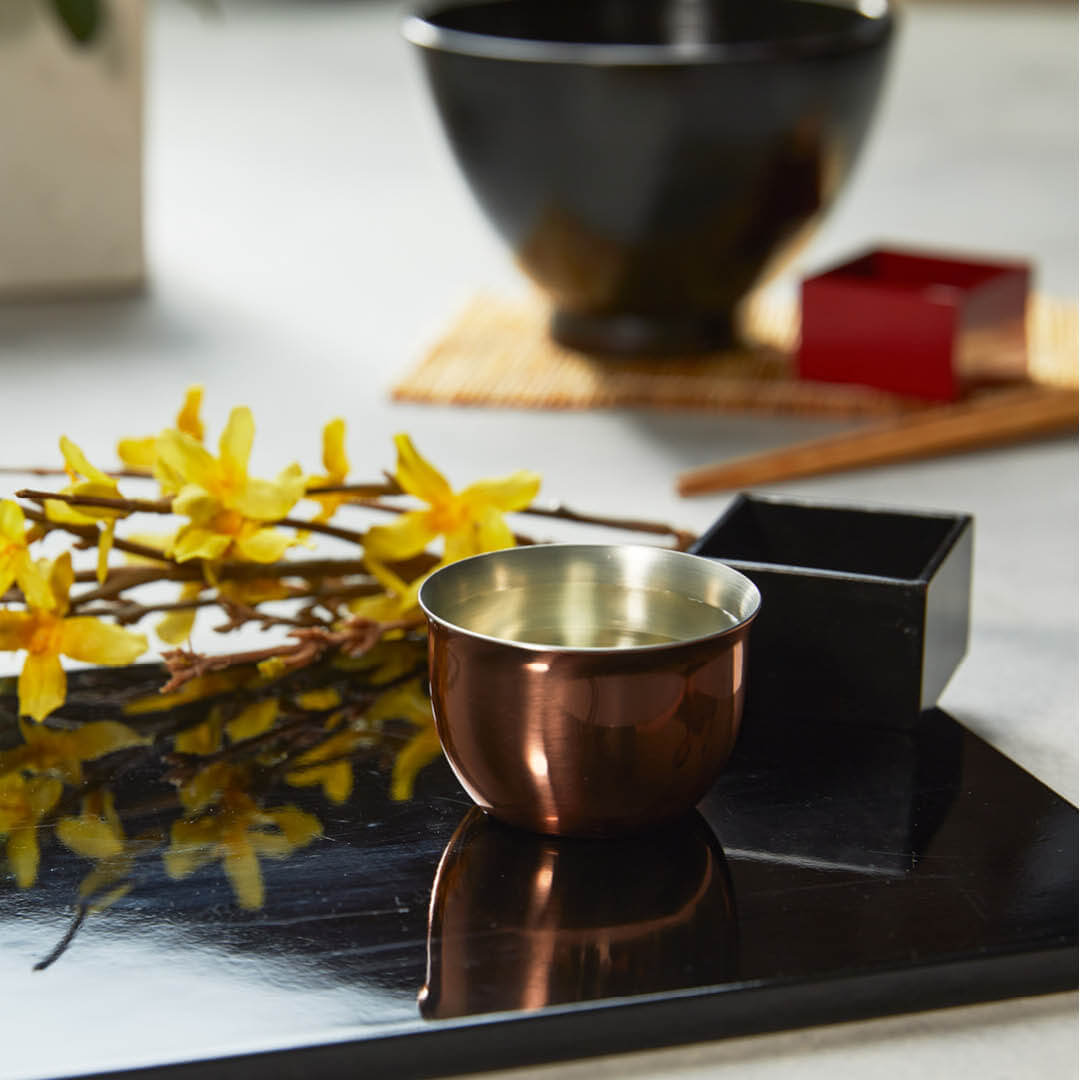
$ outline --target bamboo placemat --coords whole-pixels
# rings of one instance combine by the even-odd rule
[[[801,381],[794,377],[793,353],[798,339],[798,312],[796,303],[764,294],[747,305],[743,313],[743,333],[754,347],[690,357],[629,360],[584,354],[555,344],[547,334],[547,308],[538,296],[515,301],[482,293],[474,298],[413,369],[391,389],[395,400],[440,404],[550,409],[585,409],[618,407],[687,408],[708,411],[753,410],[792,413],[866,416],[895,414],[924,404],[878,390],[858,386]],[[1034,378],[1058,385],[1077,385],[1077,309],[1070,303],[1036,295],[1028,306],[1029,366]]]

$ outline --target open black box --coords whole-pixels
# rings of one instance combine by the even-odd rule
[[[922,711],[933,706],[966,651],[968,638],[973,526],[971,516],[833,506],[740,494],[690,551],[724,561],[751,578],[762,592],[762,607],[750,633],[746,707],[756,723],[771,727],[811,720],[913,729]]]

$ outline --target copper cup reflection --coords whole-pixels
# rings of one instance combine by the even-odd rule
[[[479,806],[505,822],[546,834],[593,836],[623,833],[672,819],[693,807],[715,780],[734,744],[742,714],[747,633],[761,601],[756,588],[744,575],[716,561],[672,550],[640,546],[551,544],[502,550],[451,564],[430,577],[420,589],[420,603],[428,617],[431,697],[437,731],[447,758],[465,789]]]
[[[655,992],[716,983],[732,978],[737,971],[737,930],[732,893],[722,851],[710,829],[695,811],[663,828],[631,838],[592,840],[535,836],[509,828],[473,809],[463,820],[445,850],[435,877],[430,905],[427,980],[418,997],[422,1015],[435,1019]]]

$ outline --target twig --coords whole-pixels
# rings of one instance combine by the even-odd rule
[[[667,524],[648,520],[583,514],[560,504],[550,507],[530,506],[523,509],[520,513],[534,516],[538,516],[631,531],[643,532],[656,535],[669,535],[675,538],[680,549],[690,546],[697,538],[697,534]]]
[[[91,496],[49,492],[26,488],[15,491],[15,496],[41,503],[48,501],[58,501],[76,507],[111,509],[132,513],[137,512],[171,514],[173,500],[169,498],[156,500],[134,499],[123,497]]]
[[[80,538],[84,542],[92,546],[96,544],[99,538],[97,526],[91,525],[80,525],[50,521],[44,513],[25,507],[23,513],[27,519],[44,525],[49,528],[63,531]],[[144,558],[148,558],[175,566],[179,564],[165,555],[161,550],[117,537],[112,544],[115,549]]]
[[[422,618],[418,616],[384,623],[358,617],[348,620],[340,630],[333,631],[320,628],[295,629],[290,636],[296,640],[294,644],[209,657],[182,649],[168,650],[161,656],[172,676],[161,690],[162,694],[170,693],[194,678],[235,666],[257,664],[270,659],[280,659],[287,672],[307,666],[318,660],[331,649],[339,648],[347,656],[358,656],[370,650],[387,631],[413,628],[422,624]]]
[[[294,528],[298,530],[320,533],[363,545],[365,537],[365,533],[321,522],[307,521],[298,518],[286,517],[266,524],[284,526]]]
[[[71,944],[86,918],[88,913],[88,905],[80,902],[73,920],[67,931],[50,953],[43,959],[33,966],[33,971],[44,971],[59,959]]]
[[[395,480],[381,483],[354,484],[340,485],[314,485],[307,488],[306,492],[307,496],[329,494],[346,494],[369,498],[387,495],[396,495],[403,494],[402,490]]]
[[[258,622],[264,630],[274,626],[283,626],[293,628],[324,627],[328,626],[327,621],[310,614],[305,618],[303,614],[296,617],[291,617],[262,612],[249,605],[220,598],[219,603],[228,618],[227,622],[214,628],[217,633],[228,633],[250,622]]]
[[[0,475],[56,476],[68,476],[68,471],[63,468],[29,466],[25,467],[5,466],[0,466]],[[115,478],[141,479],[150,480],[154,479],[152,472],[147,470],[127,469],[103,470],[106,475]]]

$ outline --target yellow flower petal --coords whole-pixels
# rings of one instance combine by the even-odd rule
[[[140,745],[147,745],[149,740],[118,721],[99,721],[86,724],[69,733],[65,733],[64,738],[73,755],[80,761],[89,761],[118,750]]]
[[[336,804],[341,805],[347,801],[353,789],[354,783],[354,775],[352,763],[348,761],[342,761],[327,767],[327,774],[324,779],[323,790],[326,797]]]
[[[198,484],[186,484],[173,499],[172,511],[178,515],[188,517],[198,524],[205,525],[214,519],[222,510],[221,500]]]
[[[153,466],[153,476],[157,480],[163,496],[175,495],[185,486],[186,480],[181,474],[157,457]]]
[[[15,580],[22,592],[28,606],[42,610],[49,610],[53,602],[53,596],[46,577],[30,558],[28,553],[24,551],[16,554],[12,568]],[[10,581],[0,591],[2,595]]]
[[[40,856],[36,826],[28,825],[16,829],[8,837],[6,848],[7,859],[19,888],[29,888],[36,882]]]
[[[412,798],[417,776],[422,769],[440,756],[441,747],[435,728],[431,726],[413,736],[398,753],[395,759],[391,778],[390,793],[393,801],[407,801]]]
[[[131,891],[133,886],[129,883],[125,883],[103,894],[88,907],[88,913],[96,914],[106,909]],[[105,882],[106,875],[95,869],[79,886],[79,897],[85,900],[100,890]]]
[[[51,810],[59,800],[63,792],[63,781],[50,777],[35,777],[28,782],[28,802],[33,820],[38,820]]]
[[[115,530],[115,521],[105,522],[101,529],[99,539],[96,573],[99,584],[104,584],[108,574],[108,558],[113,546]]]
[[[205,721],[178,733],[174,738],[174,749],[180,753],[204,756],[214,753],[221,748],[223,727],[220,710],[216,707]]]
[[[261,734],[272,727],[279,713],[279,704],[274,698],[251,704],[240,711],[226,726],[230,740],[235,742]]]
[[[461,498],[470,504],[485,503],[505,512],[516,511],[525,508],[535,499],[541,484],[541,476],[533,471],[521,470],[506,477],[479,481],[469,486],[461,492]]]
[[[171,879],[178,880],[190,875],[202,866],[214,860],[219,827],[215,819],[204,817],[191,821],[176,820],[172,825],[170,832],[170,848],[164,854],[163,859],[166,872]]]
[[[70,553],[64,552],[48,566],[48,582],[53,601],[50,609],[58,614],[62,614],[67,611],[69,604],[69,592],[74,579]]]
[[[24,663],[18,682],[18,698],[20,715],[29,716],[40,722],[63,704],[66,694],[66,677],[58,656],[54,654],[29,654]]]
[[[155,628],[155,632],[159,639],[166,644],[174,646],[182,645],[190,637],[195,620],[196,612],[193,608],[168,613],[159,621]]]
[[[214,672],[191,679],[175,692],[167,694],[154,693],[133,699],[123,705],[123,712],[127,715],[141,715],[169,710],[188,703],[224,693],[255,679],[251,668],[238,668],[233,670]]]
[[[398,454],[398,459],[395,477],[404,491],[430,503],[448,498],[452,493],[449,483],[441,473],[416,450],[407,434],[400,433],[394,439]]]
[[[290,846],[294,850],[307,844],[322,834],[322,825],[315,816],[290,804],[267,811],[267,815],[281,831]]]
[[[264,678],[271,681],[281,678],[288,672],[288,668],[280,656],[274,656],[262,661],[258,663],[257,668],[260,675]]]
[[[473,536],[474,549],[476,553],[492,551],[515,546],[514,535],[499,510],[492,506],[485,506],[477,511],[474,517]]]
[[[264,888],[262,875],[257,856],[253,847],[247,842],[238,841],[230,845],[226,850],[223,857],[223,867],[232,887],[239,906],[248,910],[256,910],[262,907],[264,900]]]
[[[102,665],[125,665],[131,663],[148,648],[145,635],[87,616],[64,619],[62,629],[62,653],[74,659]]]
[[[125,438],[118,441],[117,446],[117,454],[121,461],[126,465],[132,468],[143,469],[150,469],[154,466],[157,455],[157,438],[153,436],[141,438]]]
[[[192,608],[169,612],[163,617],[155,627],[156,634],[164,643],[172,645],[180,645],[190,637],[196,614],[196,609]],[[202,585],[198,581],[182,585],[179,597],[179,602],[191,602],[198,598],[202,590]]]
[[[341,697],[339,692],[331,687],[322,687],[297,694],[295,700],[303,709],[315,711],[325,711],[341,705]]]
[[[200,412],[203,395],[203,386],[195,383],[186,390],[181,408],[176,418],[176,428],[201,442],[204,437],[204,426],[200,417]]]
[[[406,512],[389,524],[374,525],[367,530],[364,543],[366,553],[380,560],[404,560],[420,553],[438,534],[429,511],[417,511]]]
[[[34,618],[29,612],[0,610],[0,651],[15,651],[27,647],[34,623]]]
[[[221,465],[227,482],[239,486],[247,475],[247,470],[254,437],[254,420],[250,409],[244,406],[233,408],[219,442],[219,453]]]
[[[274,481],[254,478],[247,479],[232,501],[233,508],[246,517],[258,521],[274,521],[286,516],[298,500],[303,496],[305,483],[296,466],[291,466]]]
[[[118,487],[112,480],[106,482],[94,481],[83,481],[70,486],[64,491],[68,494],[85,497],[102,498],[116,498],[121,497]],[[129,512],[118,508],[96,507],[87,506],[79,508],[80,514],[90,520],[113,520],[127,516]]]
[[[377,727],[392,719],[409,721],[419,729],[433,724],[432,709],[429,698],[423,691],[420,678],[390,689],[381,694],[365,714],[370,725]]]
[[[181,529],[174,540],[170,553],[179,563],[196,558],[215,559],[222,557],[232,542],[232,537],[216,533],[209,529],[195,525],[189,525]]]
[[[0,538],[9,543],[20,546],[25,545],[25,518],[22,510],[18,504],[12,500],[0,500]]]
[[[260,563],[272,563],[281,559],[285,553],[294,543],[294,538],[285,533],[273,528],[262,528],[247,536],[237,538],[235,545],[237,554],[243,558]]]
[[[71,817],[62,819],[57,823],[56,832],[62,843],[77,854],[94,859],[101,859],[120,854],[124,849],[123,839],[107,821],[91,816],[85,816],[77,818]]]
[[[167,429],[158,436],[156,449],[158,465],[162,466],[172,474],[179,477],[187,484],[195,484],[212,491],[217,485],[219,478],[219,466],[212,454],[196,440],[186,433],[173,429]]]
[[[115,487],[114,482],[103,472],[90,463],[81,449],[73,442],[65,436],[60,437],[60,448],[64,458],[67,471],[71,474],[78,474],[88,479],[110,487]]]
[[[327,480],[330,484],[339,483],[345,479],[350,468],[345,449],[345,440],[346,426],[343,418],[335,418],[326,424],[323,430],[323,449],[322,458],[324,467],[328,474]]]

